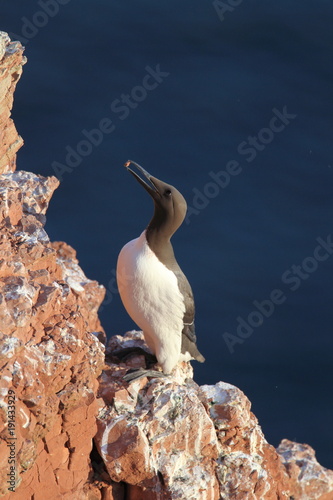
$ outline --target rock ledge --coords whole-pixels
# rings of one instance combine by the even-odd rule
[[[95,442],[111,482],[123,482],[126,486],[126,496],[117,496],[116,499],[155,500],[183,499],[220,500],[324,500],[333,499],[333,472],[323,468],[316,461],[314,451],[308,446],[284,440],[277,449],[267,443],[256,418],[251,411],[251,403],[240,389],[224,382],[199,387],[192,379],[191,365],[184,363],[179,365],[173,376],[165,378],[143,379],[127,384],[121,379],[128,369],[145,366],[145,356],[134,354],[123,363],[112,354],[118,349],[143,345],[142,332],[128,332],[124,337],[118,336],[111,338],[106,351],[108,362],[100,378],[99,394],[103,400],[97,420],[98,429]]]

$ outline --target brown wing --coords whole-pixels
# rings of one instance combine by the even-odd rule
[[[173,270],[177,278],[180,291],[184,298],[185,307],[185,311],[183,319],[184,326],[182,332],[182,344],[181,351],[184,355],[188,351],[192,357],[200,362],[204,362],[204,358],[198,350],[196,344],[196,340],[194,320],[195,314],[195,307],[193,293],[190,285],[186,277],[179,267],[177,270]]]

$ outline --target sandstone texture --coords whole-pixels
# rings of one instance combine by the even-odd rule
[[[23,55],[23,48],[20,42],[15,41],[11,41],[7,33],[0,31],[0,174],[14,170],[15,166],[16,153],[23,143],[22,139],[17,132],[13,121],[10,117],[11,111],[13,104],[13,96],[16,85],[22,73],[22,65],[27,61]]]
[[[89,455],[92,447],[92,439],[96,431],[97,404],[96,400],[97,380],[104,362],[104,347],[95,335],[102,331],[97,315],[97,310],[104,295],[104,289],[96,283],[87,279],[79,266],[73,249],[64,243],[51,243],[43,227],[48,202],[58,182],[55,178],[47,179],[27,172],[19,171],[0,175],[0,221],[1,229],[0,252],[0,367],[1,376],[0,403],[0,494],[8,498],[37,499],[54,498],[83,498],[83,488],[91,472]],[[8,443],[14,443],[16,457],[15,468],[16,492],[8,494]],[[15,441],[11,441],[9,408],[10,394],[14,394],[14,433]]]
[[[58,179],[16,170],[16,151],[22,143],[10,118],[14,90],[24,62],[22,44],[10,41],[7,34],[0,31],[0,494],[3,500],[195,500],[333,500],[333,472],[320,467],[310,446],[283,440],[277,450],[267,443],[256,418],[251,412],[251,404],[241,390],[224,382],[199,387],[193,380],[192,366],[187,363],[179,364],[170,378],[142,378],[129,384],[122,377],[128,370],[147,366],[143,353],[128,353],[133,346],[148,351],[141,332],[128,332],[125,336],[112,336],[105,350],[105,335],[98,318],[98,309],[104,297],[104,287],[86,277],[79,265],[74,250],[64,242],[51,242],[44,228],[46,211],[51,197],[58,184]]]
[[[9,41],[8,36],[0,33],[0,109],[1,129],[0,164],[1,168],[0,183],[0,440],[0,496],[5,499],[39,500],[64,498],[73,499],[88,498],[87,482],[92,474],[90,455],[96,427],[98,377],[104,362],[104,347],[96,336],[104,334],[98,319],[97,310],[104,296],[104,289],[97,283],[88,279],[79,266],[73,249],[64,243],[51,243],[44,229],[46,209],[53,192],[58,185],[56,177],[46,178],[23,171],[15,171],[15,153],[21,141],[9,116],[16,82],[20,75],[23,61],[21,44]]]

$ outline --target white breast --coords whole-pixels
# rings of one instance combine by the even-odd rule
[[[117,279],[119,292],[125,308],[133,320],[143,331],[147,344],[156,356],[159,363],[162,367],[164,373],[170,373],[181,357],[181,334],[183,327],[183,319],[185,308],[183,297],[179,290],[177,279],[173,272],[161,263],[148,245],[144,231],[138,238],[131,241],[124,246],[119,254],[117,266]]]

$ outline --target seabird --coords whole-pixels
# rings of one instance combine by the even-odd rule
[[[187,205],[183,196],[176,188],[152,176],[138,164],[129,160],[124,164],[127,169],[152,197],[154,204],[154,214],[147,227],[139,237],[128,242],[120,252],[117,264],[117,282],[121,299],[126,310],[135,323],[142,329],[146,343],[155,356],[163,372],[142,370],[138,373],[125,375],[125,380],[129,381],[145,375],[150,376],[169,375],[179,361],[187,361],[194,359],[200,362],[206,361],[197,348],[194,321],[195,309],[192,289],[186,277],[177,263],[170,239],[182,223],[186,215]],[[131,169],[130,165],[135,166],[144,179]]]

